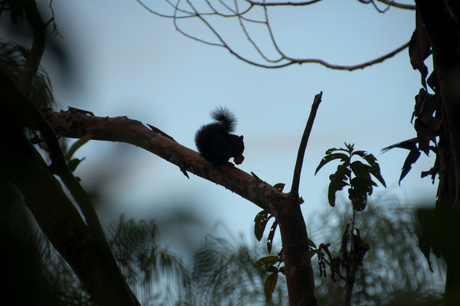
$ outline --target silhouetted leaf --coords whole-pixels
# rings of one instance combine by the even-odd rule
[[[419,141],[418,140],[417,138],[411,138],[413,139],[406,140],[389,146],[382,149],[381,150],[381,154],[385,153],[390,150],[394,148],[401,148],[409,150],[411,150],[414,145],[415,144]]]
[[[254,233],[257,240],[260,241],[263,236],[264,231],[268,221],[272,216],[273,215],[269,215],[269,213],[265,211],[260,211],[256,216],[254,220],[255,224],[254,229]]]
[[[349,156],[343,153],[340,153],[328,154],[329,150],[325,153],[329,155],[327,155],[323,158],[318,166],[315,171],[315,176],[319,170],[326,164],[333,160],[337,159],[341,159],[343,162],[347,162],[349,160]],[[338,150],[334,148],[333,150]]]
[[[265,256],[267,257],[263,257],[256,261],[258,262],[254,263],[254,267],[258,268],[259,267],[266,265],[270,266],[278,262],[279,262],[280,258],[277,256]]]
[[[285,266],[281,266],[283,267],[280,267],[279,272],[281,272],[284,276],[285,274]]]
[[[267,248],[269,255],[271,252],[273,240],[277,225],[278,225],[276,218],[272,225],[270,229],[270,230],[267,241]]]
[[[348,185],[347,180],[348,180],[349,170],[345,165],[341,164],[337,167],[337,170],[335,174],[330,175],[330,182],[328,190],[328,199],[329,203],[333,208],[335,205],[335,196],[336,192],[343,189],[343,187],[347,186]]]
[[[417,117],[415,121],[414,126],[417,132],[417,137],[419,144],[418,148],[422,151],[428,156],[430,149],[430,141],[433,140],[436,135],[438,135],[441,122],[440,119],[434,117],[434,113],[439,110],[440,104],[437,96],[429,94],[423,89],[421,89],[416,97],[416,102],[415,107],[412,118]]]
[[[426,30],[423,24],[423,20],[417,10],[416,17],[416,29],[413,34],[410,41],[409,48],[409,53],[410,59],[413,69],[419,70],[421,74],[421,83],[426,90],[426,77],[428,73],[428,70],[423,61],[431,54],[431,48]]]
[[[68,162],[69,169],[73,172],[74,172],[77,167],[81,161],[82,161],[86,158],[81,158],[83,159],[73,159],[69,161]]]
[[[354,156],[352,155],[357,155],[363,158],[364,160],[364,158],[367,154],[367,152],[365,151],[360,150],[356,151],[353,151],[351,155]]]
[[[437,93],[438,92],[440,87],[439,82],[439,81],[436,70],[433,70],[429,77],[428,78],[427,83],[430,88],[435,92]]]
[[[356,177],[370,177],[369,170],[370,167],[369,166],[364,164],[360,161],[355,161],[350,164],[351,169],[353,173]]]
[[[361,211],[365,209],[367,202],[367,196],[372,194],[372,185],[373,181],[367,178],[363,177],[355,177],[351,180],[351,184],[353,187],[348,190],[349,194],[349,199],[351,200],[353,207],[354,211]]]
[[[415,143],[414,142],[410,152],[407,157],[402,168],[402,172],[398,184],[399,182],[399,185],[402,180],[407,174],[411,169],[411,165],[417,161],[420,155],[420,151],[418,149],[415,145]]]
[[[367,168],[367,171],[371,174],[386,188],[386,184],[381,174],[379,164],[378,165],[377,160],[372,154],[368,153],[366,153],[362,155],[363,156],[359,155],[371,166]]]
[[[427,176],[427,175],[431,175],[432,184],[436,183],[435,182],[436,175],[439,173],[440,163],[439,158],[437,155],[436,158],[434,165],[430,170],[426,171],[422,171],[421,176],[421,178],[423,178]]]
[[[270,274],[266,281],[265,282],[264,290],[267,302],[268,300],[269,302],[272,298],[272,295],[276,286],[278,278],[278,274],[279,273],[275,272],[271,274]]]
[[[381,173],[380,169],[379,164],[376,163],[370,166],[369,171],[386,189],[386,184],[381,174]]]
[[[69,150],[67,154],[67,159],[71,160],[70,159],[73,155],[77,149],[78,149],[92,138],[92,134],[88,134],[88,135],[83,136],[72,145]]]

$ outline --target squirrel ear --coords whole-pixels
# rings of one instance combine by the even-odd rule
[[[242,140],[245,138],[241,135],[239,138]]]

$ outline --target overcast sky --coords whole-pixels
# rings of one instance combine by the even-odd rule
[[[419,201],[434,201],[436,189],[428,178],[420,179],[420,172],[431,168],[434,158],[423,157],[398,187],[399,172],[409,151],[393,150],[381,156],[380,149],[397,142],[415,137],[415,132],[410,122],[416,95],[421,87],[419,73],[411,68],[407,50],[382,63],[354,72],[331,70],[317,64],[295,65],[280,69],[264,69],[242,62],[223,48],[206,45],[183,36],[174,29],[173,20],[152,15],[136,1],[81,1],[53,1],[57,25],[73,58],[73,87],[65,86],[56,71],[50,70],[57,100],[63,109],[72,106],[92,111],[96,116],[126,116],[157,127],[172,136],[183,145],[195,150],[194,135],[201,125],[211,122],[209,114],[216,106],[225,106],[231,109],[238,119],[236,134],[245,136],[245,162],[238,167],[247,172],[252,172],[272,185],[283,181],[289,191],[297,151],[314,96],[322,90],[323,96],[307,149],[301,180],[300,193],[305,200],[303,211],[307,217],[316,211],[329,209],[326,198],[329,175],[335,171],[337,164],[326,166],[314,177],[314,171],[327,149],[342,146],[344,142],[355,143],[355,148],[370,152],[378,158],[388,189],[379,186],[374,192],[387,192],[413,204]],[[199,244],[202,236],[211,231],[216,222],[223,221],[236,234],[242,233],[247,240],[251,241],[254,216],[260,211],[258,207],[222,187],[193,175],[188,179],[174,166],[152,154],[129,145],[92,141],[76,153],[78,157],[87,157],[76,172],[88,190],[96,185],[102,188],[105,205],[100,208],[102,220],[107,223],[124,213],[127,218],[154,218],[163,226],[162,241],[176,251]],[[354,65],[382,56],[409,41],[415,26],[415,12],[391,8],[384,14],[379,14],[371,4],[365,5],[356,1],[328,0],[305,7],[269,9],[275,38],[286,54],[296,58],[320,58],[333,64]],[[216,18],[212,21],[239,52],[258,60],[236,22]],[[179,23],[186,30],[200,38],[213,39],[199,21]],[[252,29],[262,47],[269,47],[265,33],[261,27]],[[167,6],[157,0],[144,2],[152,8],[167,13]],[[168,232],[184,236],[182,241],[168,242]],[[183,213],[181,224],[174,228],[175,215]],[[197,215],[204,223],[197,222]]]

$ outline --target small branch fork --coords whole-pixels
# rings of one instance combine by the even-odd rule
[[[200,10],[193,4],[191,0],[177,0],[175,4],[170,0],[164,0],[174,11],[170,14],[164,14],[150,8],[141,0],[135,0],[142,6],[151,13],[161,17],[172,18],[174,23],[175,29],[183,35],[194,40],[213,46],[223,47],[239,59],[247,63],[258,67],[269,68],[280,68],[289,66],[295,64],[303,64],[312,63],[319,64],[330,69],[351,71],[364,68],[379,63],[394,56],[408,47],[409,42],[382,56],[356,65],[342,65],[332,64],[321,59],[311,58],[294,58],[284,53],[278,44],[272,30],[268,14],[268,7],[295,6],[305,6],[319,2],[320,0],[314,0],[299,2],[271,2],[248,0],[241,1],[237,0],[233,0],[233,5],[228,4],[225,0],[217,0],[211,4],[211,0],[206,0],[207,11]],[[232,47],[229,43],[211,22],[215,17],[228,18],[237,18],[245,38],[249,41],[256,53],[261,57],[261,61],[252,60],[242,55]],[[217,41],[213,42],[191,34],[183,29],[179,24],[179,20],[189,19],[192,18],[198,18],[210,31]],[[270,56],[255,42],[248,29],[248,25],[260,25],[264,26],[269,35],[272,46],[277,53],[276,57]],[[415,10],[415,6],[402,4],[389,0],[357,0],[365,4],[372,3],[377,11],[384,14],[391,6],[402,9]],[[386,9],[381,9],[376,5],[376,1],[383,3],[387,5]],[[259,20],[249,16],[261,15],[260,9],[262,9],[262,16]],[[185,2],[185,6],[181,4]]]

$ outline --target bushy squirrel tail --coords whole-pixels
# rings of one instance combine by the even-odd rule
[[[220,122],[225,131],[228,133],[234,132],[236,125],[237,121],[235,116],[229,109],[221,107],[219,107],[211,113],[211,117],[215,120]]]

